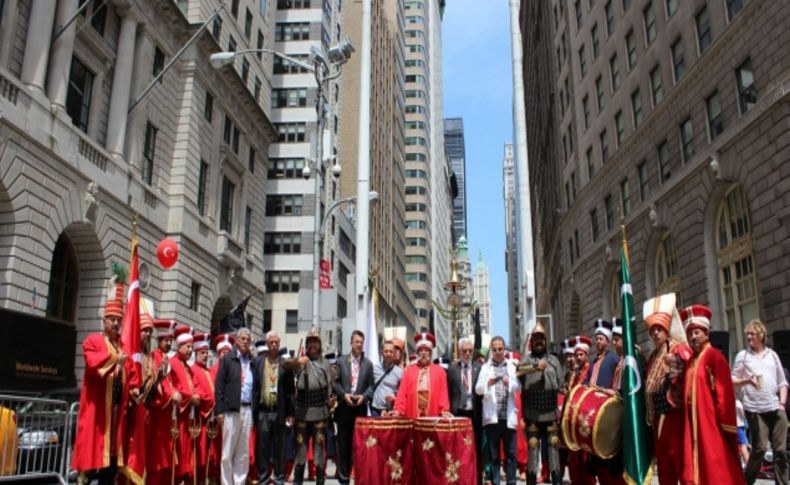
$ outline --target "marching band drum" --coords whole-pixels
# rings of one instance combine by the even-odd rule
[[[617,394],[601,388],[582,385],[577,385],[571,392],[565,404],[561,423],[562,435],[565,445],[572,451],[583,450],[589,452],[602,459],[610,459],[620,450],[621,442],[623,407],[621,398]]]

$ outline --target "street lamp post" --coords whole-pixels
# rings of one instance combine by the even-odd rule
[[[290,56],[270,49],[248,49],[231,52],[220,52],[211,55],[209,60],[214,68],[220,68],[233,62],[237,55],[262,52],[271,54],[309,71],[313,73],[317,84],[317,95],[316,112],[317,116],[316,143],[316,154],[313,166],[315,185],[315,207],[313,265],[312,324],[316,327],[320,326],[320,284],[319,280],[321,239],[323,239],[321,234],[323,223],[321,212],[321,188],[324,175],[323,146],[323,136],[325,117],[325,106],[323,93],[330,81],[339,77],[341,73],[340,67],[346,62],[354,51],[351,41],[346,38],[329,49],[326,54],[314,46],[310,47],[309,64]],[[334,177],[338,177],[342,170],[336,159],[331,171]],[[311,175],[310,166],[306,163],[302,173],[304,178],[308,179]],[[337,68],[334,74],[328,74],[330,65]]]
[[[451,259],[450,263],[451,273],[450,280],[445,284],[445,288],[448,292],[447,301],[447,307],[443,307],[435,300],[433,304],[437,311],[445,318],[450,319],[453,344],[452,347],[453,350],[452,355],[454,360],[458,358],[458,333],[457,328],[458,322],[470,316],[477,306],[477,302],[471,302],[468,307],[462,309],[463,301],[463,296],[459,293],[466,288],[466,283],[459,277],[457,269],[458,264],[457,257],[457,250],[451,251]]]

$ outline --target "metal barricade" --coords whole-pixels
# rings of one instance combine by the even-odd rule
[[[64,484],[64,471],[68,469],[66,456],[71,447],[73,428],[76,422],[76,416],[66,401],[2,394],[0,398],[0,482],[18,481],[29,478],[53,478]]]

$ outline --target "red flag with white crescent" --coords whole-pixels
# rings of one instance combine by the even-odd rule
[[[132,241],[132,252],[129,287],[122,322],[122,348],[127,357],[129,365],[126,367],[130,370],[129,381],[132,388],[141,386],[143,356],[141,348],[140,315],[139,262],[137,241]]]

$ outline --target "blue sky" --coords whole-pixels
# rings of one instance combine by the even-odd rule
[[[474,265],[481,250],[490,273],[494,325],[493,333],[508,337],[507,283],[504,258],[505,248],[502,164],[505,143],[512,141],[512,79],[509,10],[508,0],[448,0],[444,14],[443,35],[444,116],[464,118],[467,184],[467,215],[470,256]]]

